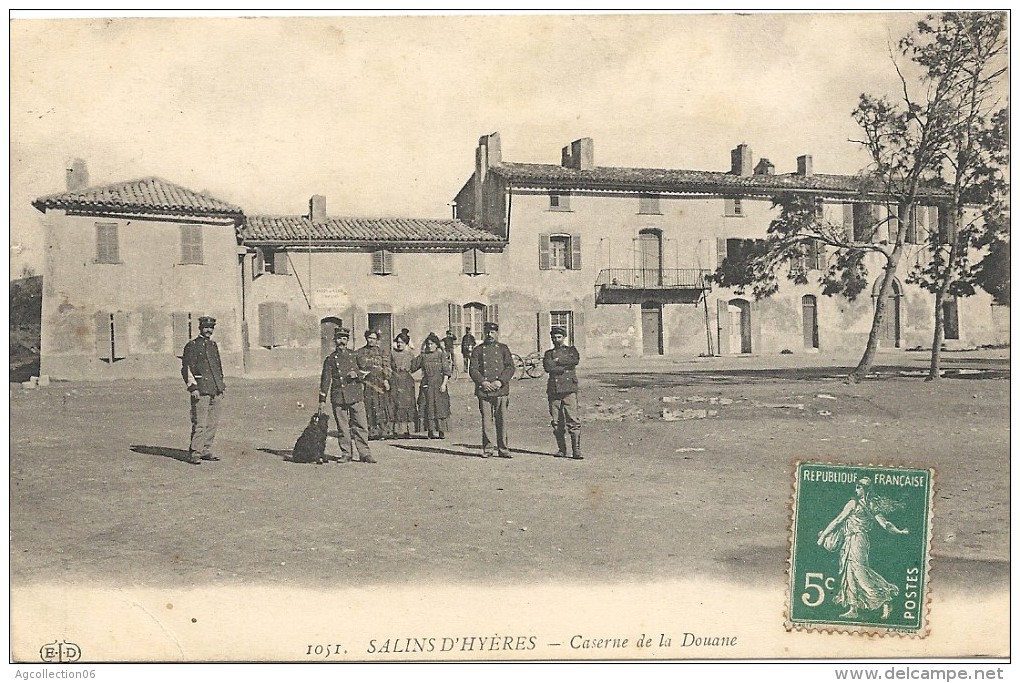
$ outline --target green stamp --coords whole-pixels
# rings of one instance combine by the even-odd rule
[[[934,470],[885,466],[859,466],[798,462],[794,488],[787,629],[906,634],[921,637],[927,634],[928,583]]]

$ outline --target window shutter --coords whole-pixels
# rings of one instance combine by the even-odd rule
[[[485,322],[499,322],[499,308],[498,304],[489,304],[485,309]]]
[[[716,264],[717,268],[722,266],[727,256],[727,240],[724,238],[717,238],[717,260]]]
[[[112,341],[111,316],[108,312],[96,312],[95,318],[96,334],[96,348],[99,359],[107,360],[112,362],[113,358],[112,349]]]
[[[536,330],[537,348],[540,352],[549,345],[549,334],[551,327],[550,316],[548,312],[539,311],[536,315]]]
[[[126,358],[130,352],[128,322],[128,318],[127,313],[121,312],[117,312],[113,314],[113,328],[112,332],[113,342],[113,354],[115,359]]]
[[[180,358],[183,354],[183,348],[191,338],[191,314],[186,312],[172,312],[172,342],[175,353]]]
[[[394,272],[393,265],[393,252],[388,250],[383,250],[383,262],[384,270],[385,274],[391,274]]]
[[[871,222],[870,231],[872,243],[878,243],[884,241],[888,241],[888,224],[882,221],[886,218],[883,205],[873,203],[869,205]]]
[[[550,270],[550,234],[539,234],[539,270]]]
[[[253,276],[257,277],[265,273],[265,256],[262,248],[256,248],[254,261]]]
[[[272,348],[274,339],[274,330],[273,326],[274,320],[272,303],[267,302],[259,303],[259,346]]]
[[[887,225],[888,242],[893,242],[897,241],[899,234],[900,215],[898,205],[892,205],[886,207],[889,218]]]
[[[904,243],[909,244],[917,244],[916,205],[911,205],[906,208],[905,213],[901,210],[902,206],[899,210],[898,220],[905,223],[905,228]]]
[[[181,262],[185,264],[199,264],[203,263],[202,236],[201,226],[195,225],[181,225]]]
[[[118,224],[96,224],[96,234],[97,242],[96,261],[102,263],[119,263]]]
[[[448,305],[448,310],[449,328],[452,330],[459,340],[463,335],[463,310],[459,304],[452,303]]]
[[[472,248],[462,252],[462,269],[464,274],[472,275],[475,274],[474,263],[474,251]]]
[[[274,346],[278,346],[285,345],[289,340],[288,307],[286,303],[280,302],[273,303],[273,338]]]
[[[735,200],[732,198],[724,198],[724,216],[734,216],[736,211]]]
[[[824,270],[826,266],[826,245],[820,240],[817,239],[813,241],[814,245],[814,262],[813,267],[817,270]]]
[[[581,258],[581,234],[572,234],[570,237],[571,252],[569,268],[573,270],[581,270],[582,265]]]
[[[290,265],[288,252],[280,248],[274,255],[274,267],[273,269],[275,274],[287,275],[290,274]]]
[[[718,351],[720,355],[726,354],[730,353],[729,345],[730,327],[728,305],[725,300],[719,299],[717,303],[718,346]]]
[[[851,203],[843,203],[843,224],[846,242],[852,243],[855,241],[854,220],[854,205]]]
[[[571,318],[570,343],[578,349],[579,353],[584,353],[586,349],[586,339],[584,321],[584,309],[572,312]]]
[[[381,250],[376,250],[371,254],[372,262],[372,270],[373,274],[384,274],[385,263],[384,258],[384,252]]]
[[[933,207],[937,216],[940,241],[943,244],[949,244],[955,240],[955,230],[952,221],[952,212],[948,210],[941,210],[937,207]]]
[[[486,274],[485,261],[485,253],[478,249],[474,249],[475,263],[475,274]]]

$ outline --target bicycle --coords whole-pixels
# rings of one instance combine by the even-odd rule
[[[516,372],[520,380],[526,376],[532,378],[536,378],[541,377],[544,373],[544,369],[542,355],[537,352],[533,352],[523,357],[517,354],[511,354],[514,362]]]

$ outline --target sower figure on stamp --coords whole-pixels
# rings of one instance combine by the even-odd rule
[[[552,428],[557,444],[557,457],[567,457],[566,434],[570,436],[572,459],[583,459],[580,442],[580,426],[577,394],[579,385],[575,369],[580,360],[579,353],[575,347],[566,345],[566,331],[563,327],[553,326],[550,333],[553,347],[545,352],[542,365],[549,376],[547,384],[547,395]]]
[[[191,437],[187,462],[191,464],[200,464],[201,460],[218,461],[211,451],[217,428],[222,404],[222,397],[226,390],[221,361],[216,342],[211,339],[217,319],[202,315],[199,319],[199,336],[186,343],[182,356],[182,375],[190,396]]]
[[[475,347],[471,354],[469,373],[476,386],[475,394],[477,398],[482,421],[482,457],[490,457],[496,451],[500,457],[511,458],[506,427],[506,416],[509,399],[509,384],[516,370],[509,347],[498,341],[499,325],[494,322],[485,322],[484,327],[484,338],[483,343]]]
[[[817,543],[828,551],[839,550],[840,588],[833,602],[849,609],[840,617],[853,618],[859,617],[859,610],[882,610],[881,619],[888,619],[890,612],[890,602],[899,592],[899,588],[885,579],[870,566],[870,533],[876,523],[891,534],[904,535],[909,533],[907,528],[900,529],[883,516],[899,507],[896,502],[874,494],[871,489],[871,480],[864,476],[855,485],[856,497],[851,499],[839,514],[818,535]]]
[[[368,443],[368,431],[364,397],[364,377],[369,373],[359,366],[357,356],[347,346],[350,336],[350,329],[340,326],[334,332],[335,351],[324,360],[320,381],[319,410],[324,412],[327,396],[331,403],[338,430],[338,439],[341,453],[340,462],[350,462],[352,458],[352,444],[357,449],[361,462],[374,463]]]

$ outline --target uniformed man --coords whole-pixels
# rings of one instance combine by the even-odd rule
[[[483,327],[484,331],[483,343],[474,347],[470,357],[469,373],[476,386],[475,394],[477,398],[482,421],[482,457],[485,458],[498,453],[499,457],[511,458],[506,427],[506,416],[509,399],[509,384],[516,370],[509,347],[498,341],[499,325],[494,322],[486,322]]]
[[[559,326],[552,326],[550,334],[554,347],[544,352],[543,367],[549,376],[547,384],[547,395],[552,428],[557,444],[557,457],[567,457],[566,434],[570,436],[572,459],[583,459],[580,443],[580,426],[577,395],[579,385],[575,369],[580,359],[577,349],[573,346],[566,345],[566,330]]]
[[[217,428],[222,404],[222,397],[226,390],[221,361],[216,342],[212,340],[216,319],[210,316],[199,316],[199,336],[186,343],[182,356],[182,377],[190,394],[190,418],[192,427],[187,462],[191,464],[200,464],[202,460],[211,461],[219,460],[211,451]]]
[[[466,326],[461,342],[461,349],[465,372],[470,372],[470,363],[473,350],[476,346],[476,339],[471,333],[471,328]]]
[[[340,326],[334,332],[335,351],[324,360],[320,381],[319,411],[324,412],[327,396],[331,403],[338,430],[338,438],[341,454],[339,462],[349,462],[353,460],[352,441],[362,463],[376,463],[369,449],[363,380],[369,374],[366,368],[360,367],[356,354],[347,348],[350,337],[350,329]]]

